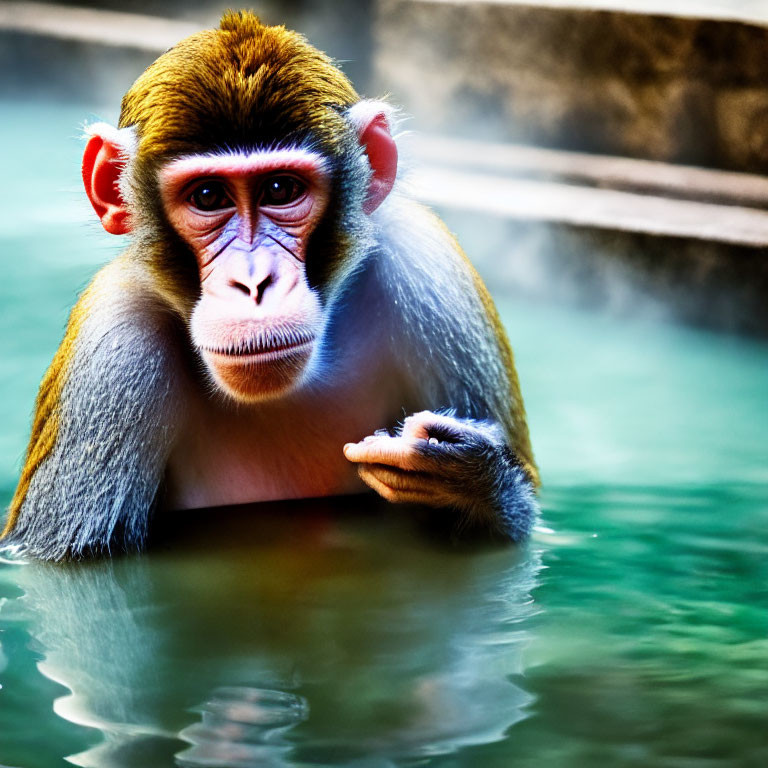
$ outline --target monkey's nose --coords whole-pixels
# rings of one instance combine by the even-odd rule
[[[263,299],[265,291],[273,281],[272,274],[268,274],[259,281],[255,281],[248,283],[234,279],[231,279],[229,283],[231,287],[254,299],[257,304],[261,303]]]

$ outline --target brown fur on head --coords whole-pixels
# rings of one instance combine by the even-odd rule
[[[341,112],[360,99],[350,82],[327,56],[310,45],[304,37],[281,26],[264,26],[252,12],[225,12],[219,29],[205,31],[185,39],[157,59],[137,80],[123,98],[119,126],[136,126],[139,154],[146,158],[164,158],[231,147],[248,148],[276,144],[302,143],[310,138],[321,143],[324,152],[336,154],[341,150],[345,127]]]

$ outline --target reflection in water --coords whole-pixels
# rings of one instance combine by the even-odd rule
[[[251,766],[349,762],[374,758],[380,764],[451,752],[462,746],[493,742],[523,716],[531,697],[509,679],[522,671],[522,652],[529,636],[521,623],[534,612],[530,595],[539,569],[539,554],[512,549],[466,552],[432,545],[386,506],[361,499],[267,505],[229,515],[217,534],[209,528],[217,512],[208,512],[208,525],[145,556],[58,566],[31,564],[17,570],[32,633],[42,649],[42,673],[70,688],[72,694],[56,701],[55,711],[67,720],[99,728],[105,736],[102,744],[69,759],[81,767],[176,763],[183,766]],[[195,528],[194,513],[184,513],[185,529]],[[339,506],[352,513],[339,519]],[[375,506],[375,517],[360,511]]]
[[[212,765],[251,766],[290,765],[289,754],[294,747],[284,736],[285,732],[308,717],[309,709],[307,700],[295,694],[265,689],[231,686],[217,689],[199,710],[203,720],[184,729],[179,736],[194,746],[177,756],[177,763],[183,766],[208,766]]]

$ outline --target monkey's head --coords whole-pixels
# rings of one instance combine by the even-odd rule
[[[220,389],[239,401],[253,401],[276,397],[299,385],[306,377],[331,304],[344,278],[352,271],[365,251],[368,218],[392,189],[397,171],[397,150],[389,132],[388,107],[380,102],[361,101],[345,75],[297,33],[262,25],[253,14],[225,13],[220,28],[191,36],[154,61],[124,96],[118,130],[103,124],[91,125],[83,162],[83,177],[89,198],[108,233],[134,235],[137,257],[149,262],[158,294],[186,320],[191,340]]]

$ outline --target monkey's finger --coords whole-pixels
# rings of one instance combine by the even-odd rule
[[[369,437],[359,443],[347,443],[343,449],[345,457],[350,461],[356,463],[381,464],[390,465],[405,470],[420,471],[429,469],[430,462],[417,451],[413,440],[400,437]]]
[[[397,495],[399,500],[435,507],[445,507],[452,506],[461,502],[444,485],[439,478],[426,473],[404,471],[381,465],[361,464],[358,468],[358,473],[366,483],[370,479],[390,489],[392,495]]]
[[[436,485],[435,479],[424,473],[403,470],[389,466],[378,464],[360,464],[359,471],[368,473],[381,482],[396,490],[431,493],[435,491]]]
[[[379,480],[373,473],[366,469],[366,465],[359,465],[358,470],[359,475],[363,481],[383,498],[390,503],[405,503],[422,504],[431,506],[435,504],[430,494],[420,491],[397,489]]]

